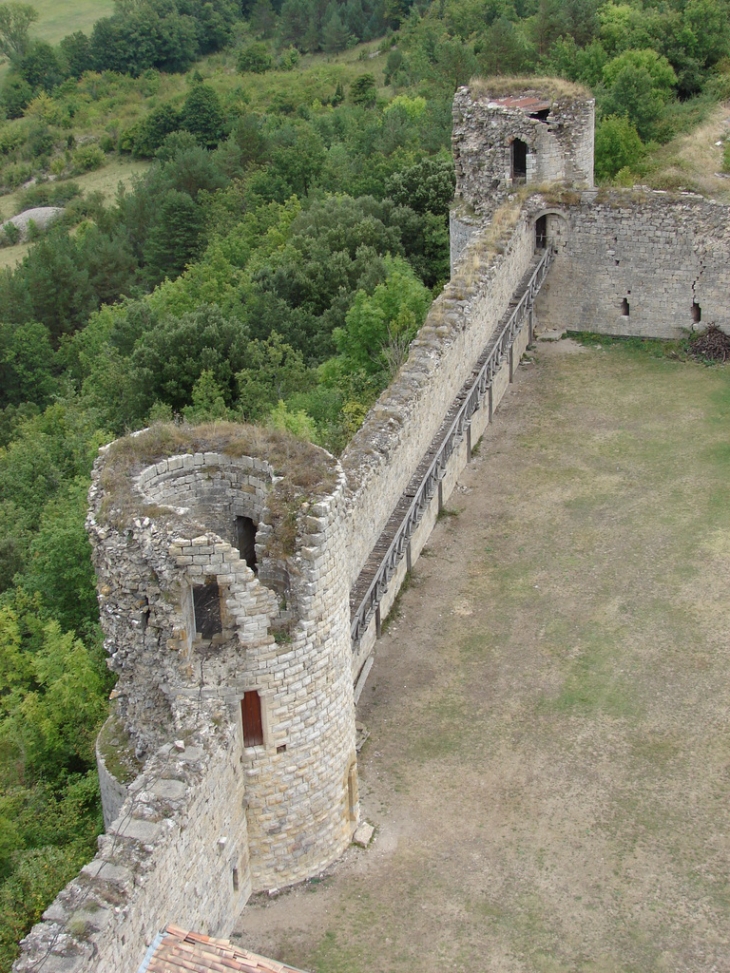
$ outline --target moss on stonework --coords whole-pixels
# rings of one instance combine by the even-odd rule
[[[131,739],[118,716],[112,714],[102,727],[97,740],[98,751],[109,774],[122,784],[128,784],[138,776],[142,769],[142,764],[136,757]]]

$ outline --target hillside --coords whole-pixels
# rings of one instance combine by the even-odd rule
[[[98,19],[112,15],[114,8],[114,0],[35,0],[33,5],[38,13],[38,18],[33,35],[44,41],[54,44],[59,42],[63,37],[78,31],[89,32]]]

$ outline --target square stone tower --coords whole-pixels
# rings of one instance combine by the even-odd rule
[[[453,272],[471,236],[485,225],[508,196],[522,186],[543,187],[552,184],[588,189],[594,186],[594,138],[595,102],[587,90],[560,79],[514,79],[497,78],[488,80],[475,79],[469,86],[459,88],[454,96],[452,143],[456,177],[455,199],[451,214],[451,266]]]
[[[507,194],[522,185],[537,186],[556,183],[584,188],[593,187],[595,102],[583,88],[558,80],[533,81],[533,86],[517,92],[519,81],[512,78],[506,86],[503,78],[492,81],[477,81],[456,91],[453,106],[453,149],[456,173],[456,198],[483,215],[489,215]]]

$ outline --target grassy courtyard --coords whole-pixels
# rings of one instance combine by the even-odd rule
[[[730,373],[622,344],[583,348],[566,341],[541,345],[507,398],[449,505],[459,514],[441,520],[383,641],[358,711],[372,733],[360,760],[363,814],[379,829],[369,850],[353,849],[324,881],[248,906],[238,926],[245,943],[318,973],[399,973],[421,968],[496,973],[655,973],[730,970],[730,643]]]

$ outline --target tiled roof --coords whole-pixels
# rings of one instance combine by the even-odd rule
[[[229,941],[218,940],[169,925],[157,938],[150,949],[138,973],[302,973],[293,967],[263,957],[233,945]]]
[[[533,97],[526,97],[505,97],[493,100],[491,103],[506,108],[515,108],[525,112],[532,113],[547,110],[551,108],[551,102]]]

